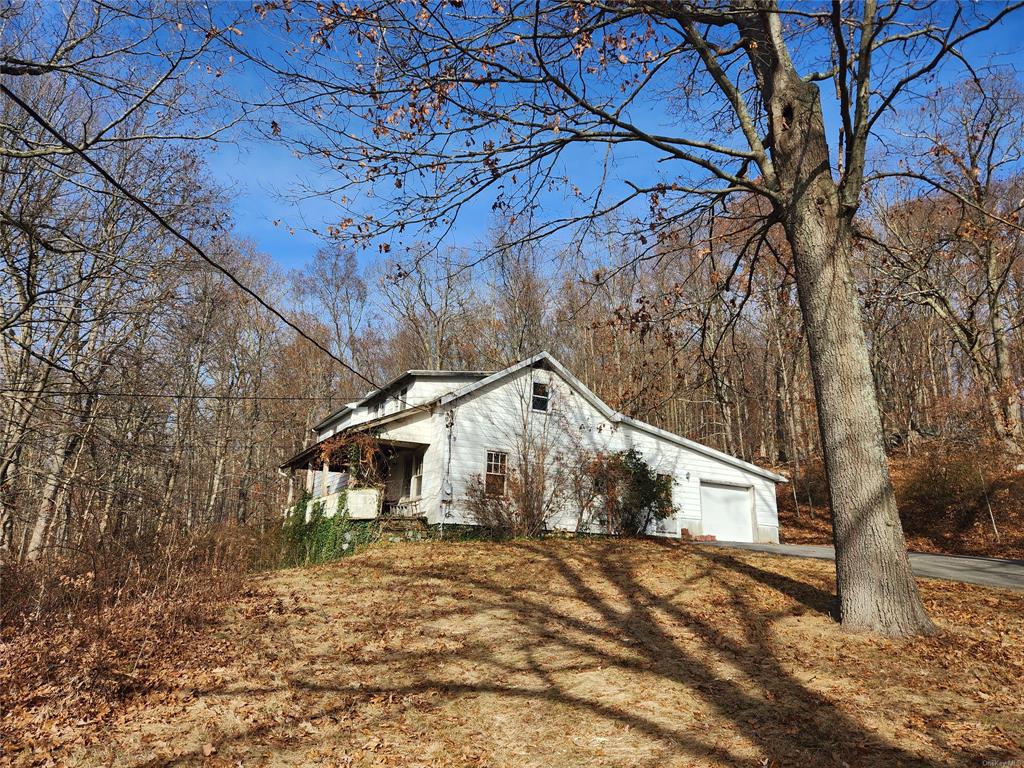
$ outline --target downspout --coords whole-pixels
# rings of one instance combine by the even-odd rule
[[[445,413],[446,447],[446,455],[444,459],[444,469],[441,480],[441,495],[440,536],[443,541],[444,534],[444,522],[449,513],[451,507],[453,492],[451,477],[452,445],[454,441],[454,429],[456,413],[454,407]]]

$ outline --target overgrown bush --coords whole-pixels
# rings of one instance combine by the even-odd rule
[[[945,520],[961,527],[967,527],[980,516],[987,514],[986,497],[993,493],[992,481],[986,478],[982,468],[988,466],[994,459],[978,451],[946,451],[931,449],[915,459],[909,471],[896,482],[896,492],[905,527],[910,533],[921,529],[932,529],[937,521]]]
[[[472,519],[486,537],[499,539],[522,538],[536,538],[542,536],[556,510],[544,470],[527,471],[517,468],[509,471],[504,493],[494,493],[482,477],[477,476],[470,479],[466,490],[466,505]]]
[[[635,448],[622,452],[598,455],[592,463],[591,471],[600,494],[604,521],[610,533],[628,536],[639,536],[645,534],[652,523],[669,517],[675,511],[672,502],[672,476],[659,476],[646,462],[641,454]]]
[[[786,490],[790,495],[795,490],[801,507],[808,505],[815,509],[824,509],[829,507],[830,501],[827,476],[823,460],[819,458],[811,458],[804,461],[800,466],[799,473],[794,476],[792,480],[793,487]]]
[[[186,596],[194,580],[205,583],[209,592],[231,591],[237,586],[242,575],[253,569],[265,544],[256,530],[233,526],[196,532],[169,527],[160,532],[139,532],[82,539],[77,548],[51,553],[41,559],[21,562],[15,556],[6,556],[2,562],[3,599],[0,603],[0,623],[7,627],[30,623],[56,621],[60,623],[90,621],[101,622],[106,612],[117,605],[140,600],[173,599]]]
[[[119,700],[159,684],[160,673],[189,654],[202,652],[189,639],[222,614],[224,606],[239,594],[245,574],[253,568],[267,542],[259,531],[233,526],[198,532],[167,528],[160,532],[124,533],[83,538],[76,547],[29,562],[8,555],[0,563],[0,729],[13,734],[8,745],[17,750],[19,738],[49,738],[55,723],[77,720],[84,714],[100,718]]]
[[[573,462],[557,456],[547,463],[539,456],[527,464],[521,463],[509,471],[504,493],[494,493],[479,476],[472,478],[467,489],[467,507],[474,521],[487,536],[494,538],[533,538],[543,535],[557,517],[571,510],[578,518],[577,535],[592,530],[591,524],[596,523],[610,534],[636,536],[645,534],[652,523],[673,515],[671,476],[658,476],[635,448],[623,452],[604,454],[581,454]]]
[[[301,566],[330,562],[351,554],[379,537],[379,524],[375,521],[354,521],[349,517],[345,503],[345,496],[343,492],[338,501],[339,512],[331,517],[325,516],[323,503],[318,501],[312,504],[307,516],[308,495],[304,495],[289,511],[281,529],[282,551],[278,565],[285,567]]]

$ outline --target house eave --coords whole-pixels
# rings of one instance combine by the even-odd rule
[[[312,427],[312,431],[318,432],[334,423],[347,412],[356,410],[367,402],[392,389],[406,380],[417,378],[445,378],[476,377],[483,378],[492,375],[494,371],[472,370],[445,370],[411,369],[400,374],[358,400],[347,404],[326,417]]]
[[[730,455],[646,423],[623,414],[617,414],[619,422],[623,423],[697,452],[746,472],[754,474],[777,483],[789,483],[789,478]]]
[[[413,409],[408,409],[407,411],[396,413],[380,419],[355,425],[343,431],[322,439],[301,450],[278,467],[281,470],[292,469],[303,469],[309,466],[310,462],[319,454],[324,444],[341,436],[358,433],[380,425],[398,421],[400,417],[408,416],[418,411]],[[382,445],[394,448],[428,448],[429,443],[389,438],[374,437]]]

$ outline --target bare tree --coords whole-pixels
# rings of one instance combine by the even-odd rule
[[[549,286],[541,272],[541,256],[537,243],[523,242],[514,232],[514,226],[506,221],[492,232],[492,243],[489,249],[496,253],[489,263],[489,302],[493,308],[492,338],[485,356],[490,367],[500,368],[535,354],[545,348],[549,300]]]
[[[471,314],[471,303],[469,274],[454,251],[436,255],[420,249],[409,261],[388,260],[384,265],[378,283],[385,313],[393,325],[395,339],[401,346],[403,338],[408,340],[409,355],[402,367],[408,369],[422,367],[433,369],[455,368],[464,363],[468,342],[462,322]]]
[[[833,511],[840,610],[844,624],[901,636],[930,630],[909,566],[891,484],[851,266],[853,221],[862,199],[868,143],[883,113],[901,107],[910,85],[938,68],[962,44],[1020,8],[1016,4],[987,8],[898,2],[781,8],[772,0],[747,0],[703,6],[656,2],[613,4],[539,3],[410,5],[382,0],[350,9],[338,5],[308,28],[297,4],[287,3],[282,19],[306,39],[301,71],[250,50],[246,54],[280,72],[291,103],[315,128],[306,148],[343,170],[333,194],[372,187],[377,194],[371,216],[351,218],[356,239],[385,236],[421,226],[444,228],[481,195],[519,216],[544,211],[542,196],[554,185],[578,195],[581,202],[566,214],[542,216],[530,229],[532,239],[589,223],[594,215],[646,202],[651,213],[636,235],[648,240],[694,209],[736,193],[762,195],[787,233],[810,355]],[[624,146],[650,161],[644,170],[672,165],[676,172],[626,173],[612,183],[607,172],[590,186],[564,165],[595,157],[585,149],[596,145],[610,154]],[[837,95],[839,157],[834,164],[822,110],[822,81]],[[644,111],[655,100],[669,101],[678,131]],[[277,4],[265,3],[260,11],[270,17]]]
[[[326,319],[332,330],[334,348],[337,354],[348,356],[360,369],[366,369],[371,364],[362,343],[371,319],[367,286],[354,252],[336,247],[326,247],[318,251],[306,271],[295,273],[296,290],[300,297],[309,300],[313,313]]]
[[[984,395],[993,428],[1004,449],[1018,455],[1024,452],[1024,421],[1021,398],[1011,363],[1010,335],[1021,328],[1021,317],[1011,307],[1012,276],[1024,258],[1024,229],[1020,223],[1024,205],[1024,179],[1019,172],[1024,153],[1024,133],[1020,121],[1024,95],[1015,77],[1003,74],[973,79],[932,92],[916,128],[908,133],[902,163],[908,155],[916,160],[913,173],[898,172],[907,181],[889,195],[882,193],[871,201],[879,238],[873,240],[882,253],[870,253],[872,267],[888,288],[888,298],[927,307],[944,326],[948,336],[965,357]],[[885,179],[892,171],[877,174]]]
[[[120,144],[135,145],[164,141],[213,140],[239,121],[242,112],[228,117],[221,107],[233,102],[217,84],[221,72],[206,58],[218,48],[223,35],[239,34],[239,9],[230,10],[215,21],[208,7],[174,1],[135,7],[85,0],[57,4],[39,0],[27,0],[9,6],[0,16],[0,84],[36,101],[45,100],[47,92],[57,90],[76,119],[65,113],[64,133],[79,149],[100,150]],[[0,144],[0,156],[23,159],[66,156],[74,153],[51,136],[24,134],[24,141]],[[203,126],[201,118],[218,117]]]

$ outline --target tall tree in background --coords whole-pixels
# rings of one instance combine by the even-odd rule
[[[706,5],[660,2],[602,3],[542,2],[412,4],[373,0],[357,6],[333,4],[308,15],[301,3],[282,3],[281,21],[307,44],[292,64],[247,50],[247,55],[275,68],[295,110],[316,136],[303,145],[343,175],[331,188],[359,240],[392,237],[413,227],[445,229],[479,195],[518,217],[533,214],[530,239],[587,226],[594,217],[644,201],[650,214],[636,217],[636,236],[651,245],[678,220],[737,193],[763,196],[789,242],[810,358],[833,513],[839,600],[843,624],[903,636],[931,629],[911,574],[885,456],[881,426],[851,267],[855,216],[861,203],[869,139],[885,111],[900,107],[911,84],[936,71],[951,52],[1020,7],[896,2],[780,6],[773,0],[746,0]],[[819,81],[835,94],[840,129],[831,156]],[[549,214],[544,195],[558,186],[580,201],[565,214]],[[610,160],[621,147],[640,156],[621,176],[610,176]],[[584,150],[590,144],[605,150],[604,172],[592,174],[578,164],[601,156]],[[353,191],[371,187],[377,192],[372,212],[359,209]],[[257,7],[263,16],[275,19],[276,2]]]
[[[472,340],[465,337],[465,321],[470,316],[471,300],[470,273],[461,265],[458,252],[450,251],[434,256],[420,246],[407,260],[389,259],[384,265],[378,282],[385,312],[393,323],[393,343],[399,347],[394,350],[400,370],[415,368],[417,364],[433,369],[457,368],[465,365]],[[406,351],[403,363],[402,346]]]
[[[332,331],[331,349],[338,355],[353,362],[355,367],[371,377],[380,375],[379,360],[375,360],[371,350],[382,342],[373,333],[374,316],[370,305],[367,282],[361,271],[355,254],[349,250],[329,244],[319,250],[306,271],[293,271],[292,280],[296,301],[314,316],[323,318]],[[348,374],[343,384],[347,393],[361,392],[366,384]]]
[[[495,321],[492,325],[493,331],[487,352],[488,366],[499,369],[537,353],[544,347],[545,336],[544,329],[549,301],[549,287],[541,272],[542,258],[536,243],[524,242],[510,228],[494,230],[489,250],[495,254],[488,262],[490,290],[494,303]]]
[[[227,220],[219,193],[208,186],[194,147],[217,137],[239,117],[226,113],[217,62],[208,58],[223,34],[238,34],[231,18],[242,10],[225,6],[215,24],[209,8],[185,2],[143,4],[25,1],[0,7],[0,362],[0,556],[44,561],[146,540],[165,543],[172,529],[202,530],[227,519],[264,521],[279,493],[268,458],[293,436],[273,428],[280,404],[281,353],[274,325],[257,316],[253,304],[198,262],[150,215],[84,161],[83,152],[174,225],[270,290],[278,276],[245,245],[225,235]],[[43,569],[44,578],[61,579],[60,569]],[[42,121],[67,140],[60,142]]]
[[[963,354],[984,399],[996,437],[1004,450],[1018,456],[1024,451],[1024,422],[1021,395],[1011,366],[1010,336],[1024,321],[1010,303],[1014,276],[1024,259],[1024,175],[1020,166],[1024,156],[1024,129],[1019,118],[1024,110],[1024,93],[1014,77],[998,74],[983,78],[976,77],[932,92],[924,102],[921,118],[913,129],[905,127],[899,162],[913,166],[915,172],[895,171],[904,181],[898,187],[873,199],[870,207],[879,235],[871,263],[888,287],[890,300],[926,307],[943,326],[951,342]],[[895,172],[881,172],[880,179]]]

